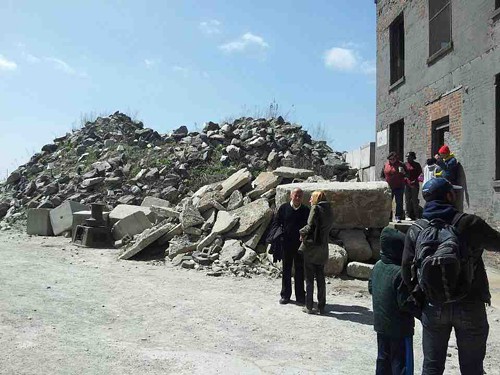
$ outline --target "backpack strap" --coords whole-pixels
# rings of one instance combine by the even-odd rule
[[[454,217],[451,223],[451,226],[456,227],[456,226],[458,223],[466,214],[462,212],[458,212]]]

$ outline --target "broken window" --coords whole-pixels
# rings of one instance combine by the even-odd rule
[[[433,122],[432,125],[432,155],[437,154],[440,147],[447,143],[447,133],[449,133],[449,117],[447,116],[443,118]]]
[[[429,0],[429,56],[431,57],[442,51],[450,47],[452,42],[451,15],[451,0]]]
[[[496,163],[495,178],[496,180],[500,180],[500,74],[497,74],[495,81],[495,127],[496,149],[496,160],[495,158]]]
[[[391,68],[390,81],[391,85],[398,81],[404,77],[404,53],[405,55],[404,46],[404,20],[403,13],[393,21],[390,27],[390,70]]]
[[[404,120],[401,120],[394,123],[389,126],[389,151],[392,152],[392,151],[396,152],[400,160],[404,160]]]

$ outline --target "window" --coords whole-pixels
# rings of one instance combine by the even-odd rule
[[[433,122],[432,125],[432,156],[438,153],[439,148],[448,142],[447,135],[449,131],[449,117],[447,116],[443,118]]]
[[[495,158],[496,163],[495,180],[500,180],[500,74],[497,74],[495,81],[495,127],[496,149],[496,160]]]
[[[402,13],[390,26],[390,70],[391,68],[390,77],[390,81],[391,85],[395,83],[404,77],[404,53],[405,55],[404,46],[404,18]]]
[[[392,151],[396,152],[400,160],[404,160],[404,119],[394,123],[389,126],[389,151],[392,152]]]
[[[431,58],[449,49],[452,45],[451,12],[451,0],[429,0],[429,56]]]
[[[500,0],[495,0],[495,9],[499,9],[500,7]]]

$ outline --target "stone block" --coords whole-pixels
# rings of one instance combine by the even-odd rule
[[[247,168],[243,168],[232,175],[221,183],[222,187],[221,192],[224,198],[226,198],[230,196],[232,192],[247,184],[247,183],[251,181],[252,177],[251,173]]]
[[[231,231],[227,235],[228,237],[235,238],[245,237],[253,232],[268,217],[269,205],[268,201],[265,199],[259,199],[257,200],[230,212],[233,216],[239,217],[239,221]]]
[[[147,207],[139,206],[124,204],[119,204],[110,212],[109,216],[110,224],[113,225],[120,220],[136,212],[141,211],[145,214],[152,223],[154,223],[156,219],[156,215],[151,211],[151,208]]]
[[[347,266],[347,272],[348,276],[355,278],[364,280],[368,280],[370,277],[374,266],[373,264],[369,264],[358,262],[350,262]]]
[[[273,174],[280,177],[284,178],[288,178],[295,179],[293,178],[302,179],[306,179],[314,175],[314,171],[306,169],[302,169],[282,166],[273,171]]]
[[[366,238],[363,230],[355,229],[353,230],[343,230],[339,233],[338,237],[343,243],[344,247],[348,253],[348,257],[350,261],[366,261],[372,258],[372,250],[370,245]]]
[[[119,257],[119,259],[126,260],[130,258],[143,250],[170,231],[172,228],[172,223],[167,223],[158,227],[154,227],[146,230],[140,234],[133,244],[130,244]]]
[[[67,200],[57,207],[50,211],[50,219],[54,235],[58,236],[64,232],[68,231],[72,231],[73,225],[73,214],[78,211],[89,210],[88,206],[73,201]]]
[[[149,207],[151,208],[152,206],[163,207],[167,208],[172,206],[171,205],[169,201],[159,198],[151,196],[146,196],[141,204],[142,207]]]
[[[34,208],[35,209],[27,209],[27,234],[31,235],[52,236],[53,232],[50,217],[50,213],[51,209],[47,209],[43,208],[38,209]]]
[[[347,251],[343,248],[337,245],[333,244],[329,244],[329,255],[328,260],[324,268],[324,272],[326,276],[336,276],[341,274],[344,269],[348,259]]]
[[[147,229],[151,228],[152,224],[143,211],[138,211],[122,219],[115,223],[112,229],[112,235],[115,240],[119,240],[128,235],[128,236],[133,237],[133,236],[141,233]]]
[[[74,233],[78,225],[83,225],[85,221],[86,220],[90,218],[91,218],[91,211],[90,211],[84,210],[86,211],[78,211],[73,213],[73,220],[72,233]],[[107,226],[109,226],[109,212],[103,212],[103,218]]]
[[[304,196],[303,203],[308,202],[311,195],[315,190],[323,190],[327,198],[331,203],[333,214],[333,228],[340,229],[363,228],[383,228],[388,224],[391,213],[391,190],[386,182],[320,182],[318,183],[298,183],[281,185],[276,188],[276,205],[278,206],[289,201],[290,192],[297,187],[304,191]]]

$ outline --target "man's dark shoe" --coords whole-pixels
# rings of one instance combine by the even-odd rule
[[[326,313],[325,308],[320,308],[319,310],[319,314],[322,315],[324,315]]]
[[[280,298],[279,303],[285,305],[283,304],[288,304],[290,301],[290,299],[284,298]]]
[[[304,306],[305,304],[305,300],[296,300],[296,304],[300,306]]]

